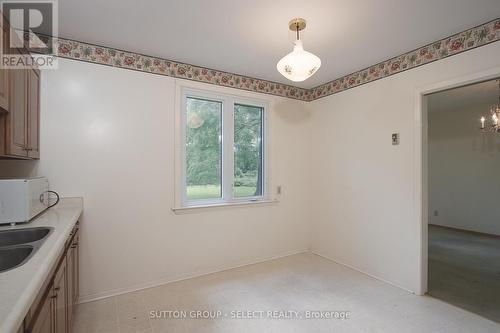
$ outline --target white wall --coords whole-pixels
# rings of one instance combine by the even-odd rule
[[[48,176],[52,188],[64,196],[83,196],[85,205],[81,241],[81,295],[84,300],[249,263],[308,249],[310,216],[307,211],[309,196],[309,152],[310,142],[307,124],[310,116],[303,107],[304,103],[282,98],[245,93],[227,88],[228,92],[269,99],[274,106],[270,111],[271,133],[271,177],[274,184],[283,186],[283,193],[278,204],[219,209],[208,212],[181,215],[175,215],[171,210],[174,204],[174,110],[175,80],[171,78],[75,61],[60,59],[58,70],[43,71],[42,78],[41,159],[37,162],[7,161],[0,162],[4,174],[36,174]],[[205,85],[208,90],[216,86]]]
[[[416,195],[415,126],[415,97],[417,89],[443,81],[500,66],[500,43],[495,43],[442,60],[312,102],[309,106],[314,112],[312,121],[313,175],[314,210],[315,222],[312,244],[312,251],[417,293],[420,287],[420,225],[418,209],[414,204]],[[394,131],[401,134],[401,145],[391,146],[391,135]]]
[[[420,223],[414,202],[416,185],[414,127],[415,92],[416,88],[494,67],[500,66],[500,43],[495,43],[309,103],[259,95],[274,101],[274,108],[271,112],[272,130],[272,174],[274,185],[283,184],[283,195],[277,205],[228,209],[177,216],[170,211],[174,201],[174,79],[68,60],[60,60],[60,70],[43,72],[42,77],[42,158],[39,162],[19,161],[1,161],[2,174],[41,174],[49,177],[53,187],[64,196],[84,196],[85,206],[82,233],[82,263],[81,290],[84,300],[304,250],[310,246],[314,252],[415,292],[419,287]],[[401,145],[391,146],[392,132],[401,133]]]
[[[463,104],[457,105],[450,99],[451,109],[446,105],[434,100],[440,96],[433,96],[428,98],[429,140],[429,223],[492,234],[500,235],[500,207],[498,203],[500,196],[500,179],[499,175],[500,157],[500,135],[492,133],[482,133],[479,129],[479,120],[482,115],[489,115],[489,109],[495,99],[485,99],[472,105]],[[470,86],[462,89],[471,89]],[[451,99],[453,96],[446,95]]]

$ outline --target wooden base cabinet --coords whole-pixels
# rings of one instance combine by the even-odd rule
[[[78,277],[79,271],[78,264],[79,260],[78,233],[79,224],[77,223],[75,227],[71,233],[66,246],[48,282],[43,285],[48,286],[41,293],[40,299],[32,306],[24,323],[24,333],[70,333],[72,330],[73,316],[78,298],[78,292],[79,284]]]
[[[54,333],[54,323],[53,319],[54,307],[54,299],[50,293],[43,299],[41,306],[40,307],[40,311],[37,318],[32,327],[31,333]]]
[[[68,307],[67,302],[67,269],[66,260],[63,260],[61,263],[59,268],[54,279],[54,286],[53,290],[54,292],[53,296],[55,300],[55,307],[54,312],[55,318],[54,322],[55,326],[55,333],[68,333],[67,311]]]
[[[73,315],[75,310],[79,295],[79,261],[79,255],[78,238],[79,236],[77,231],[74,236],[73,240],[70,245],[66,256],[67,270],[67,285],[68,295],[67,299],[68,305],[68,326],[72,328],[73,322]]]

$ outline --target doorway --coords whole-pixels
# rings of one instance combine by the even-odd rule
[[[430,93],[425,96],[424,139],[424,187],[427,200],[423,220],[427,222],[427,293],[431,296],[500,323],[500,133],[493,130],[494,125],[500,122],[495,113],[491,114],[490,110],[493,105],[500,104],[500,82],[497,77],[480,82],[476,82],[462,86]]]

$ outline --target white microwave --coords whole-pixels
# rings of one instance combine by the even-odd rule
[[[47,178],[42,177],[37,178],[21,179],[0,179],[0,224],[28,222],[48,208],[49,208],[49,183]]]

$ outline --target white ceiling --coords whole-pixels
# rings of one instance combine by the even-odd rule
[[[293,38],[288,29],[288,21],[297,15],[309,21],[304,36],[304,48],[322,58],[322,67],[312,78],[296,85],[310,88],[466,29],[500,17],[500,0],[494,0],[308,0],[155,0],[59,0],[59,36],[86,42],[107,46],[269,80],[290,83],[277,72],[275,65],[280,58],[291,51]]]

